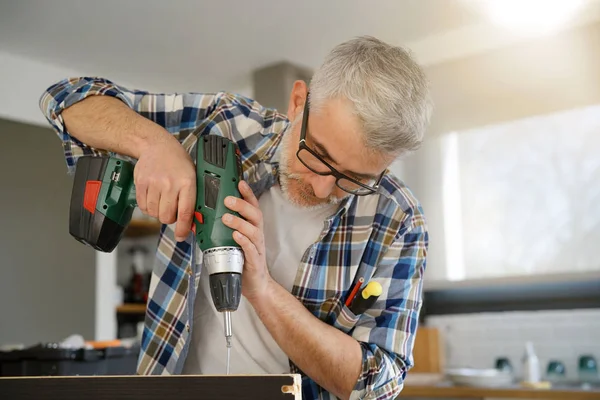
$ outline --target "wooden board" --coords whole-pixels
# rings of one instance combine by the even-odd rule
[[[218,376],[178,375],[176,376],[96,376],[86,377],[80,376],[66,377],[12,377],[0,378],[0,398],[15,400],[35,399],[56,400],[123,400],[127,399],[154,400],[176,399],[181,400],[191,399],[198,400],[210,399],[235,400],[251,399],[274,400],[301,400],[301,375],[240,375]]]

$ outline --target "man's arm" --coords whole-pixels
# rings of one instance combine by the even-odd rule
[[[139,115],[119,99],[107,96],[91,96],[65,109],[62,113],[66,130],[79,140],[89,146],[133,157],[138,160],[134,170],[134,180],[136,187],[136,202],[141,211],[167,224],[177,222],[175,233],[178,240],[183,240],[190,231],[195,204],[196,191],[195,170],[192,160],[176,138],[156,123]]]
[[[371,279],[380,282],[383,287],[383,293],[370,310],[360,316],[352,332],[353,338],[359,341],[363,350],[363,361],[361,373],[353,392],[352,398],[362,398],[368,393],[368,398],[387,399],[395,399],[402,390],[404,379],[408,371],[413,365],[412,355],[422,301],[422,291],[428,245],[428,233],[421,210],[419,209],[403,223],[391,244],[378,264]]]
[[[132,90],[101,77],[77,77],[62,80],[51,85],[40,97],[39,106],[45,117],[65,142],[73,138],[81,140],[87,136],[87,140],[94,141],[91,132],[102,135],[109,129],[111,136],[99,139],[98,149],[108,150],[108,146],[115,147],[120,145],[112,140],[112,136],[122,134],[125,128],[138,127],[142,132],[133,132],[137,136],[152,136],[144,130],[167,132],[180,141],[182,137],[188,134],[201,124],[207,116],[214,112],[224,100],[225,93],[204,94],[200,93],[153,93],[141,90]],[[80,108],[79,113],[69,111],[62,113],[74,106],[84,101],[91,103],[97,101],[94,105]],[[128,112],[122,106],[120,111],[114,107],[117,102],[112,101],[106,102],[100,98],[118,99],[133,112]],[[84,117],[79,122],[75,121],[70,122],[70,128],[66,129],[63,117],[69,113],[74,114],[68,118]],[[69,156],[76,157],[81,154],[81,149],[73,149],[73,154],[67,156],[68,165],[72,167]],[[65,143],[78,148],[92,146],[86,142],[82,143]],[[126,145],[125,149],[132,153],[136,152],[135,146]],[[95,125],[99,123],[101,130],[96,128],[91,124],[92,118]],[[102,116],[95,117],[92,113],[102,113]],[[124,132],[125,138],[132,132]],[[110,106],[109,112],[102,111]],[[111,112],[118,112],[113,116]],[[149,120],[155,124],[148,124]],[[106,143],[107,139],[113,143]]]
[[[339,398],[348,399],[357,381],[362,368],[362,352],[360,344],[352,337],[325,323],[314,316],[288,291],[271,279],[268,287],[263,296],[257,296],[251,303],[259,317],[274,339],[290,359],[307,375],[324,388]]]
[[[105,150],[139,159],[152,145],[161,142],[173,141],[178,144],[177,139],[158,124],[140,115],[118,98],[110,96],[90,96],[66,108],[62,113],[66,131],[71,135],[87,145],[95,148]]]
[[[411,356],[418,315],[418,306],[412,296],[420,296],[420,281],[413,276],[414,281],[402,284],[398,281],[400,288],[392,288],[392,291],[401,291],[406,304],[401,305],[399,300],[390,299],[387,309],[377,319],[365,318],[355,326],[356,334],[350,336],[316,318],[292,295],[272,280],[262,295],[250,300],[259,317],[280,347],[300,369],[321,386],[340,398],[363,398],[365,394],[373,392],[373,398],[394,398],[400,393],[405,373],[412,364]],[[371,281],[385,282],[384,275],[388,272],[380,271],[384,274],[375,274]],[[386,349],[386,339],[394,337],[394,349]],[[375,331],[384,332],[381,336]],[[389,287],[385,290],[389,293]]]
[[[239,212],[244,219],[225,214],[222,221],[234,230],[234,240],[244,249],[245,261],[242,287],[243,292],[274,339],[293,362],[305,373],[321,386],[341,398],[363,398],[367,393],[379,399],[392,399],[400,393],[405,373],[412,365],[412,351],[421,301],[422,280],[428,242],[426,229],[420,217],[413,218],[413,224],[398,235],[378,265],[372,279],[382,284],[383,292],[373,309],[360,316],[350,315],[348,310],[342,309],[340,317],[351,325],[355,324],[352,337],[326,324],[314,316],[292,295],[270,278],[266,267],[262,216],[257,200],[247,185],[243,182],[239,185],[243,200],[227,198],[225,204],[229,209]]]
[[[188,94],[154,94],[143,91],[127,89],[102,78],[75,78],[61,81],[51,86],[41,97],[40,106],[46,117],[62,139],[68,166],[72,169],[80,156],[87,154],[99,155],[109,152],[132,157],[138,160],[134,172],[138,205],[141,210],[167,224],[177,221],[175,233],[178,240],[183,240],[189,233],[193,215],[196,191],[195,169],[191,158],[178,141],[181,130],[195,127],[210,112],[215,109],[218,95]]]

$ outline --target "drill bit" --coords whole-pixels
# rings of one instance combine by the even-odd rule
[[[231,315],[231,311],[224,311],[224,327],[226,342],[227,351],[226,368],[226,374],[229,375],[230,371],[230,364],[231,344],[232,332]]]
[[[230,359],[231,347],[231,343],[230,338],[227,338],[227,358],[226,371],[226,375],[229,375],[230,373]]]

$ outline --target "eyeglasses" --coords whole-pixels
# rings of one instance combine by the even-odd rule
[[[301,134],[299,144],[299,148],[296,154],[297,158],[301,161],[303,165],[316,174],[323,176],[333,175],[336,179],[336,185],[341,189],[351,194],[360,195],[368,195],[376,192],[383,177],[386,171],[384,170],[380,176],[376,179],[354,179],[338,171],[327,162],[306,144],[306,139],[308,116],[309,115],[308,96],[305,103],[301,129]]]

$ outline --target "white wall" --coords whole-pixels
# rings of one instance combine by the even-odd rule
[[[78,75],[75,71],[20,57],[4,52],[0,52],[0,87],[2,87],[2,96],[0,96],[0,117],[11,120],[44,126],[48,126],[45,119],[39,110],[38,101],[43,91],[53,83],[66,77]]]
[[[95,339],[95,307],[97,303],[95,292],[95,259],[93,250],[75,241],[69,234],[68,217],[72,180],[65,174],[66,168],[59,140],[53,132],[49,129],[4,120],[0,120],[0,181],[2,185],[0,200],[0,220],[2,224],[0,231],[0,344],[17,343],[31,345],[41,341],[58,341],[71,334],[78,333],[89,339]]]
[[[38,100],[44,90],[56,81],[69,77],[84,76],[103,76],[129,88],[138,88],[153,91],[164,91],[169,92],[191,90],[198,90],[194,88],[175,87],[164,82],[131,82],[120,77],[122,74],[117,71],[94,70],[84,71],[61,67],[1,51],[0,52],[0,87],[2,87],[2,96],[0,96],[0,118],[38,125],[48,126],[38,107]],[[253,90],[250,71],[247,76],[238,78],[238,85],[224,89],[247,96],[252,96]]]
[[[431,81],[435,110],[429,135],[462,130],[485,125],[600,103],[600,23],[593,24],[541,38],[533,39],[510,46],[426,67],[426,73]]]

